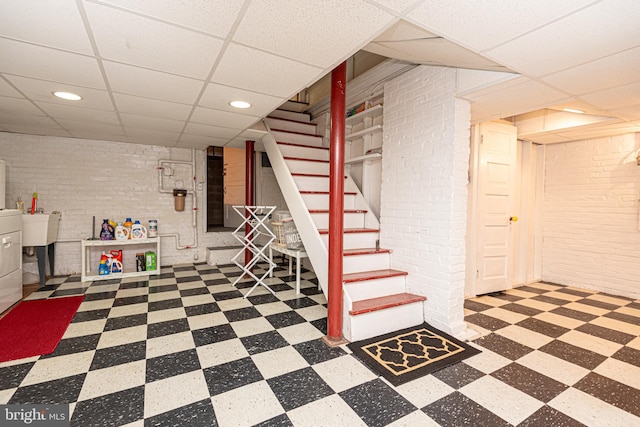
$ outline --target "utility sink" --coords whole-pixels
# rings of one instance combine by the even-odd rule
[[[22,247],[37,246],[45,246],[50,244],[56,242],[58,233],[59,223],[61,217],[60,213],[38,213],[34,214],[22,214]]]

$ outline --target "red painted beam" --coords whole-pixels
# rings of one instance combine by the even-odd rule
[[[245,206],[254,206],[254,183],[255,179],[254,174],[255,169],[254,164],[255,155],[254,142],[247,139],[245,149]],[[253,256],[252,252],[248,249],[245,249],[245,266],[249,264]],[[251,225],[248,222],[245,226],[245,235],[248,235],[252,229]],[[249,212],[245,212],[246,217],[250,216]]]
[[[343,249],[343,236],[344,222],[343,218],[344,206],[344,166],[345,132],[346,72],[346,63],[344,62],[332,71],[331,80],[331,118],[330,141],[330,175],[329,210],[328,261],[328,321],[326,343],[336,343],[345,342],[342,333],[342,303]]]

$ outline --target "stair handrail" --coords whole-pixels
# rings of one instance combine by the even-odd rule
[[[314,222],[307,208],[293,177],[279,148],[272,132],[266,121],[262,120],[267,133],[261,139],[282,193],[308,255],[318,281],[326,296],[328,288],[328,251]]]

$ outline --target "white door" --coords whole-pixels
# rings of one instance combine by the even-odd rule
[[[477,228],[478,235],[477,250],[477,270],[476,295],[504,290],[512,288],[512,274],[514,247],[513,243],[514,229],[517,220],[516,203],[517,128],[510,125],[495,123],[480,124],[480,142],[478,147]]]

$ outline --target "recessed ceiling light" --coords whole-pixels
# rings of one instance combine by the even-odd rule
[[[243,101],[239,101],[238,100],[234,101],[231,101],[229,104],[233,107],[241,109],[251,108],[251,104],[247,102]]]
[[[75,101],[82,100],[82,97],[76,94],[68,92],[60,91],[55,91],[57,92],[53,92],[53,95],[59,98],[67,100]]]
[[[563,108],[563,111],[573,113],[584,114],[584,111],[582,110],[570,108]]]

